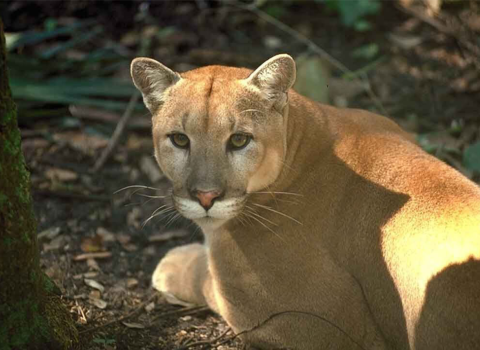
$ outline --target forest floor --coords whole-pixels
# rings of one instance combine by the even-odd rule
[[[389,116],[418,137],[423,147],[478,182],[478,173],[471,169],[471,158],[480,157],[473,146],[480,141],[480,82],[477,53],[467,45],[471,37],[480,35],[480,12],[465,5],[446,8],[434,23],[398,9],[393,2],[384,2],[380,13],[371,18],[372,31],[360,32],[344,27],[336,16],[316,2],[282,5],[258,13],[209,1],[181,2],[135,2],[26,2],[13,0],[3,8],[6,32],[42,31],[49,22],[61,25],[92,18],[103,30],[82,46],[63,49],[62,57],[52,56],[34,69],[49,69],[48,78],[55,74],[52,67],[63,59],[81,59],[93,48],[109,43],[124,57],[108,74],[128,80],[128,63],[139,51],[138,46],[148,38],[149,54],[171,68],[180,71],[210,64],[236,65],[254,68],[273,55],[285,52],[297,57],[311,51],[303,41],[305,37],[313,41],[316,49],[321,48],[352,71],[355,77],[368,77],[371,91],[359,87],[358,80],[345,78],[346,72],[323,60],[331,83],[328,98],[331,104],[369,109]],[[32,191],[38,223],[42,267],[60,288],[81,334],[81,349],[239,349],[243,346],[220,317],[204,308],[185,308],[167,304],[151,287],[150,279],[156,264],[168,250],[178,245],[202,240],[201,233],[189,221],[164,215],[143,224],[163,201],[142,196],[168,193],[169,183],[156,167],[152,152],[149,115],[146,110],[136,113],[110,159],[97,171],[91,169],[106,145],[123,111],[108,111],[71,102],[31,101],[21,96],[22,90],[17,88],[20,125],[23,137],[23,149],[32,177]],[[14,50],[11,61],[21,62],[21,58],[43,53],[70,39],[61,36],[46,42]],[[132,189],[114,193],[132,184],[157,188],[137,192]],[[281,22],[272,23],[258,16],[268,12]],[[99,70],[105,66],[103,60],[99,66],[82,66],[77,69]],[[287,25],[295,31],[289,34],[282,30],[281,24]],[[161,30],[161,34],[152,38],[148,32]],[[113,98],[126,104],[128,96]],[[13,66],[10,78],[16,78]]]

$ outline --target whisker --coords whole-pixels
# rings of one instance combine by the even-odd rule
[[[253,224],[249,216],[243,211],[241,211],[240,215],[237,217],[244,216],[241,218],[245,220],[244,221],[249,225],[252,225]]]
[[[164,204],[166,205],[163,205],[154,210],[151,215],[152,216],[156,214],[164,208],[172,208],[172,206],[167,205],[169,204]]]
[[[244,218],[241,216],[245,214],[243,212],[239,212],[241,213],[236,217],[238,220],[242,225],[242,226],[247,227],[245,218]]]
[[[247,207],[246,210],[248,210],[249,213],[252,214],[257,217],[262,219],[271,224],[274,226],[278,226],[279,225],[275,223],[266,218],[259,214],[254,211],[253,209],[246,206]]]
[[[257,192],[252,192],[247,194],[270,194],[272,198],[272,200],[274,200],[277,207],[278,207],[278,202],[281,202],[293,204],[297,205],[302,203],[301,202],[297,200],[291,200],[276,198],[278,197],[274,195],[276,194],[280,194],[291,195],[300,197],[301,195],[303,198],[303,195],[292,193],[283,192],[265,191],[261,191]]]
[[[242,111],[241,110],[240,114],[250,112],[256,112],[262,114],[263,114],[265,113],[257,109],[247,109]]]
[[[261,221],[255,217],[247,214],[248,213],[245,213],[247,216],[256,221],[264,227],[271,232],[277,237],[285,243],[285,240],[272,229],[265,224]]]
[[[166,221],[165,227],[167,227],[175,222],[181,215],[181,214],[177,212],[172,212],[174,213],[170,214],[169,213],[170,217],[167,222]]]
[[[256,192],[251,192],[248,194],[274,194],[289,195],[303,197],[303,195],[301,194],[289,192],[270,191],[269,191],[254,191]]]
[[[155,200],[153,199],[149,199],[144,202],[136,202],[128,203],[124,205],[125,207],[130,206],[136,206],[134,205],[142,206],[150,202],[151,201]]]
[[[190,238],[190,242],[192,242],[196,235],[200,230],[200,228],[201,227],[197,226],[196,227],[192,234]],[[192,226],[190,225],[193,224],[193,220],[192,222],[188,227]]]
[[[176,209],[172,206],[169,206],[169,207],[162,210],[158,212],[155,212],[160,209],[158,209],[143,223],[142,228],[143,229],[148,222],[154,218],[160,215],[167,213],[167,212],[175,210]],[[165,207],[164,205],[163,207]]]
[[[279,211],[273,209],[273,208],[266,206],[260,204],[252,203],[254,205],[265,209],[278,214],[285,217],[290,219],[295,222],[301,225],[303,225],[301,222],[294,218],[286,214]]]
[[[280,160],[280,162],[281,162],[283,166],[292,171],[297,172],[297,170],[292,167],[285,162],[284,160]]]
[[[116,191],[112,193],[115,194],[116,194],[122,191],[132,188],[150,189],[151,190],[161,191],[161,189],[156,188],[148,186],[138,185],[130,185],[132,186],[127,186]]]
[[[136,195],[152,199],[162,199],[168,197],[167,195],[161,196],[154,196],[148,195],[141,193],[139,193]]]

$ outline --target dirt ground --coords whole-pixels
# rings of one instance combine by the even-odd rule
[[[242,343],[235,338],[221,318],[204,308],[186,308],[167,304],[151,287],[151,275],[160,258],[172,247],[203,239],[200,231],[191,223],[169,211],[146,222],[154,211],[164,203],[162,199],[142,196],[160,196],[168,194],[169,184],[155,166],[149,128],[149,116],[146,112],[132,120],[138,127],[128,129],[110,160],[99,171],[91,172],[92,166],[106,145],[109,137],[89,132],[92,126],[108,124],[110,133],[115,124],[83,119],[73,128],[59,127],[52,118],[25,123],[19,116],[22,129],[24,154],[32,175],[32,191],[38,224],[42,266],[59,287],[81,334],[81,349],[242,349]],[[371,61],[351,55],[354,49],[376,42],[382,59],[366,70],[371,87],[383,110],[411,132],[423,136],[434,153],[477,181],[479,177],[462,165],[461,154],[466,147],[480,139],[480,78],[474,55],[461,45],[472,35],[480,36],[480,14],[470,8],[450,5],[444,9],[449,28],[462,25],[453,36],[412,15],[399,10],[392,1],[383,3],[381,14],[372,18],[373,31],[360,33],[343,27],[335,15],[327,12],[316,2],[288,2],[279,20],[294,29],[298,35],[293,36],[249,11],[210,1],[189,2],[149,2],[150,15],[163,27],[176,27],[176,31],[159,40],[153,50],[154,57],[172,68],[180,71],[209,64],[220,64],[255,67],[276,53],[286,52],[296,57],[308,50],[301,38],[305,36],[353,71],[363,70]],[[13,1],[4,16],[7,31],[22,31],[40,27],[46,18],[96,18],[107,28],[102,35],[128,46],[126,34],[134,32],[133,42],[143,33],[134,18],[143,2],[95,3],[80,1],[70,3]],[[370,93],[355,90],[351,83],[331,96],[332,103],[376,110],[380,109]],[[131,185],[149,186],[155,189],[130,188],[114,193]],[[331,76],[338,78],[342,72],[332,67]],[[49,129],[52,137],[45,137],[39,130]],[[128,75],[128,63],[119,74]]]

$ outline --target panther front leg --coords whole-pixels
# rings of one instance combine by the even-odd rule
[[[153,287],[163,293],[166,299],[169,303],[187,306],[198,305],[207,305],[213,310],[218,312],[212,285],[212,280],[208,266],[208,259],[205,247],[200,244],[196,243],[175,248],[168,252],[164,258],[160,261],[155,270],[152,277],[152,281]]]

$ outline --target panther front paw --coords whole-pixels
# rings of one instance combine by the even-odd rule
[[[204,254],[204,247],[200,244],[192,244],[175,248],[168,252],[164,258],[158,264],[152,276],[152,283],[153,287],[162,293],[168,303],[185,306],[193,306],[197,304],[194,295],[195,286],[191,284],[195,279],[190,275],[196,272],[192,269],[192,265],[200,254]]]

